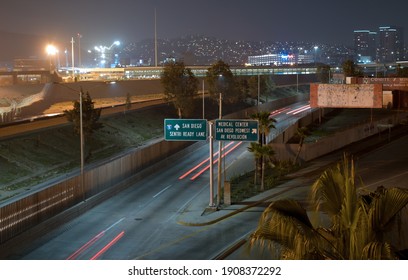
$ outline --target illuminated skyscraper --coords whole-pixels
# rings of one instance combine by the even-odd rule
[[[384,63],[387,62],[391,62],[400,61],[404,59],[404,47],[403,30],[401,27],[391,26],[385,26],[383,27],[379,27],[378,44],[378,62]]]
[[[375,62],[376,60],[377,33],[367,30],[354,30],[354,47],[356,55],[356,59],[357,63],[368,63]]]

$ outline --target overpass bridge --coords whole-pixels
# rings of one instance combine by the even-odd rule
[[[40,69],[38,70],[26,70],[4,71],[0,71],[0,86],[4,86],[20,84],[43,84],[51,82],[58,81],[58,74],[54,71]]]

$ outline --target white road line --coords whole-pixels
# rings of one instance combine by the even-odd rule
[[[106,232],[118,224],[126,218],[122,218],[110,226],[106,229],[103,231]]]
[[[164,192],[171,187],[173,186],[171,185],[168,186],[152,197],[155,198]]]
[[[380,183],[388,181],[404,175],[408,173],[408,171],[406,171],[395,175],[391,177],[385,178],[387,179],[380,180],[376,182],[365,186],[366,187],[371,187],[377,185],[381,184]]]

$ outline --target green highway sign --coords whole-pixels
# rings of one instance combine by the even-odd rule
[[[259,137],[259,125],[257,120],[237,120],[219,119],[215,121],[215,139],[223,141],[235,141],[254,142],[258,141]]]
[[[207,140],[207,120],[203,119],[164,119],[164,136],[165,140],[170,141],[200,141]]]

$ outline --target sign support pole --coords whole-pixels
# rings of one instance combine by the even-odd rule
[[[210,158],[210,198],[209,207],[214,207],[214,203],[213,198],[214,198],[213,179],[213,138],[213,122],[210,121],[209,124],[209,142],[210,152],[209,150],[210,156],[209,154]]]
[[[221,204],[221,192],[222,194],[221,188],[222,166],[222,147],[223,141],[219,141],[219,151],[218,158],[219,156],[218,162],[218,166],[217,191],[217,206],[218,208]],[[222,95],[220,92],[219,97],[219,119],[222,119]]]

